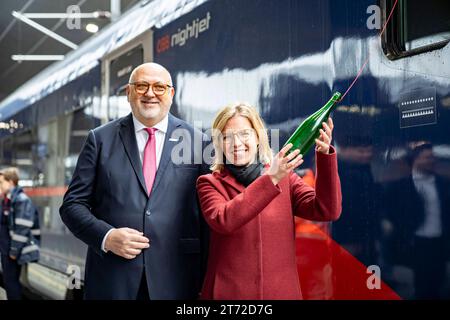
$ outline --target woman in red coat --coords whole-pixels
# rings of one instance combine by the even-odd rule
[[[319,137],[316,141],[316,185],[314,189],[306,184],[292,171],[304,161],[298,150],[285,154],[293,145],[287,145],[276,155],[272,157],[267,135],[263,122],[254,108],[243,104],[225,107],[215,118],[212,135],[215,151],[215,157],[212,167],[213,173],[199,177],[197,185],[202,212],[211,230],[208,266],[201,295],[202,299],[302,299],[296,263],[294,223],[294,215],[310,220],[321,221],[334,221],[339,217],[341,210],[341,194],[335,149],[330,145],[333,127],[332,119],[324,124]]]

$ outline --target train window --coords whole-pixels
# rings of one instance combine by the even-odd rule
[[[126,87],[132,70],[143,62],[143,47],[139,45],[116,58],[110,61],[109,72],[109,89],[108,112],[108,116],[109,120],[113,120],[129,114],[130,110],[126,95]]]
[[[109,98],[108,113],[108,118],[110,121],[127,115],[131,111],[127,98],[126,93],[125,86],[121,86],[112,96],[111,94]]]
[[[69,152],[65,155],[64,171],[65,181],[64,180],[65,186],[69,184],[76,166],[79,154],[85,142],[90,130],[100,125],[100,119],[93,116],[84,109],[78,109],[71,116],[60,120],[63,121],[67,121],[70,123],[69,127],[68,145],[64,149]],[[57,143],[62,144],[59,140]]]
[[[392,22],[388,26],[383,45],[386,55],[391,59],[396,59],[437,49],[446,45],[450,40],[450,1],[446,0],[431,0],[427,1],[415,0],[399,0],[397,9],[392,18]],[[389,13],[395,1],[393,0],[386,0],[385,12]]]
[[[21,178],[19,182],[22,187],[32,187],[38,184],[39,170],[40,169],[36,160],[36,155],[35,142],[37,139],[35,132],[30,131],[26,131],[19,134],[16,133],[15,135],[8,138],[2,143],[2,152],[1,156],[2,160],[1,167],[14,166],[19,168]]]

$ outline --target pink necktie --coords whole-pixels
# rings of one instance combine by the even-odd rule
[[[158,129],[152,128],[146,128],[145,130],[147,131],[149,136],[144,150],[143,161],[143,172],[148,194],[150,195],[154,181],[156,173],[156,148],[155,131]]]

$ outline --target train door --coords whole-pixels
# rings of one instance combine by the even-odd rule
[[[137,66],[143,63],[152,61],[152,31],[150,30],[116,50],[107,56],[102,62],[102,101],[106,114],[104,115],[103,122],[107,122],[127,115],[131,110],[127,100],[125,89],[130,75],[133,69]]]
[[[378,73],[378,104],[383,107],[382,126],[376,133],[378,137],[378,147],[382,150],[374,176],[383,186],[385,203],[381,234],[382,271],[386,280],[403,298],[424,299],[450,298],[449,236],[450,228],[450,140],[448,133],[450,118],[450,69],[448,63],[450,56],[450,2],[443,0],[426,2],[415,0],[400,0],[382,43],[384,54],[380,61]],[[381,1],[389,12],[395,1]]]

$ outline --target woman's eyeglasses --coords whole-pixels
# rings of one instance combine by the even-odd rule
[[[243,143],[247,142],[252,136],[254,131],[253,129],[242,129],[244,130],[233,131],[235,132],[229,131],[225,132],[225,134],[223,134],[223,142],[226,144],[232,144],[234,140],[234,136],[237,136],[239,140]]]

